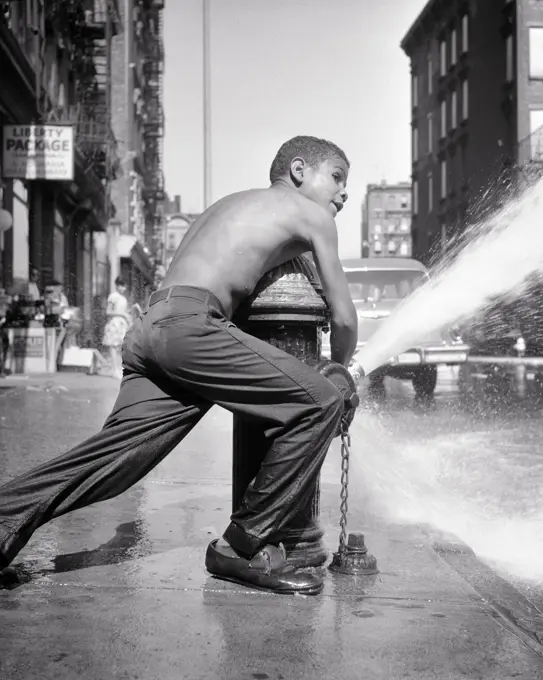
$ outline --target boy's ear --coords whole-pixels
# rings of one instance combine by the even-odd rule
[[[300,186],[303,182],[304,178],[305,167],[306,165],[304,159],[300,157],[296,157],[291,161],[290,168],[290,172],[291,178],[296,185],[296,186]]]

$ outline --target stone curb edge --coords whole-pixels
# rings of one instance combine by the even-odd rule
[[[492,610],[494,619],[506,627],[536,653],[543,657],[543,611],[512,585],[479,560],[473,550],[456,536],[449,534],[437,534],[432,527],[421,525],[421,529],[430,541],[432,548],[442,560],[462,578]]]

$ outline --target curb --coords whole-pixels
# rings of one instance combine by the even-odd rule
[[[421,526],[422,531],[430,540],[431,546],[438,556],[464,580],[491,609],[493,618],[524,642],[534,652],[543,658],[543,611],[512,585],[479,560],[473,550],[456,536],[448,534],[437,534],[428,526]]]

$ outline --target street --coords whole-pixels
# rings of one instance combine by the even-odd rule
[[[230,505],[231,417],[214,408],[198,429],[141,483],[116,499],[59,518],[39,530],[15,562],[23,568],[26,583],[0,593],[0,676],[4,680],[39,677],[44,679],[165,678],[381,678],[542,678],[543,634],[543,592],[532,572],[536,563],[520,564],[514,529],[526,533],[539,526],[543,469],[539,447],[542,403],[531,380],[523,397],[511,389],[506,400],[495,400],[496,389],[474,377],[468,390],[453,371],[441,371],[435,402],[418,405],[408,384],[387,382],[387,397],[365,397],[352,429],[349,531],[364,531],[369,551],[378,558],[379,575],[354,578],[325,571],[325,592],[314,598],[272,596],[215,580],[204,571],[203,562],[206,544],[226,526]],[[4,481],[77,443],[100,427],[115,399],[117,384],[112,378],[71,374],[32,379],[7,379],[0,387],[0,481]],[[340,478],[339,444],[335,441],[322,471],[321,518],[329,551],[337,550]],[[481,562],[460,542],[468,538],[488,554]],[[511,559],[500,560],[495,543],[508,539],[500,551]],[[533,530],[532,541],[541,540]]]

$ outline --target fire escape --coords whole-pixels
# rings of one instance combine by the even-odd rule
[[[145,0],[146,16],[146,34],[144,44],[144,63],[143,67],[144,81],[143,97],[145,106],[144,125],[144,150],[143,157],[145,170],[143,194],[145,218],[146,241],[153,255],[156,256],[161,246],[163,236],[164,202],[163,147],[164,127],[163,94],[164,54],[163,39],[163,20],[162,11],[164,7],[164,0]]]
[[[111,40],[120,27],[117,0],[49,0],[46,4],[48,17],[58,34],[66,38],[66,43],[70,46],[73,71],[73,89],[69,96],[70,101],[67,109],[56,116],[53,111],[47,116],[50,120],[66,118],[76,126],[76,145],[84,159],[85,173],[92,171],[106,188],[106,206],[109,206],[108,186],[115,176],[118,165],[115,139],[111,127],[111,77]]]

